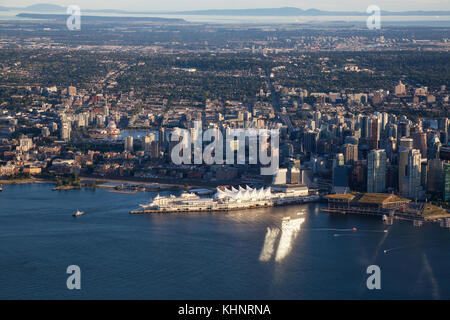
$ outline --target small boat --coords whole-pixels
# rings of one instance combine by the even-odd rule
[[[73,214],[74,217],[78,217],[84,215],[85,213],[83,211],[77,210],[77,212]]]
[[[0,192],[4,191],[3,190],[3,186],[1,184],[0,186]]]
[[[357,228],[355,227],[351,230],[354,232],[358,231],[357,230]]]

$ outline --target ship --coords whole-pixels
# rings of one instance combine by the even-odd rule
[[[77,217],[81,216],[85,214],[83,211],[77,210],[77,212],[73,214],[73,217]]]
[[[193,193],[185,192],[178,197],[174,195],[166,196],[160,196],[159,194],[147,204],[141,204],[139,210],[130,211],[132,214],[147,213],[145,214],[157,213],[196,212],[216,212],[270,207],[305,203],[319,201],[319,195],[310,191],[305,185],[283,185],[270,187],[252,188],[248,186],[242,187],[218,187],[215,194],[210,197],[202,197]]]

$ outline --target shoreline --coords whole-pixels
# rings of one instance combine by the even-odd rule
[[[0,180],[0,185],[15,185],[32,184],[36,183],[37,184],[56,184],[56,182],[51,180],[39,179],[19,179],[17,180]]]

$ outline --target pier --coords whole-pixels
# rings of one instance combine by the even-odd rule
[[[134,214],[150,214],[194,212],[223,212],[254,209],[284,206],[314,202],[319,201],[319,196],[313,195],[314,196],[284,198],[269,200],[241,202],[228,202],[222,203],[214,201],[205,201],[203,205],[187,204],[175,204],[168,206],[142,209],[140,210],[134,210],[129,213]]]
[[[399,220],[411,221],[415,227],[420,227],[427,222],[440,222],[441,226],[450,228],[450,215],[443,209],[428,204],[418,203],[413,203],[409,200],[390,194],[364,194],[354,193],[352,194],[339,194],[329,195],[325,197],[328,201],[328,207],[321,210],[324,212],[338,214],[355,214],[382,217],[385,224],[389,225],[393,224],[394,219]]]

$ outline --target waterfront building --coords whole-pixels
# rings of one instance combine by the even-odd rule
[[[427,166],[428,164],[427,176],[428,174],[427,183],[427,192],[432,193],[440,193],[443,189],[443,161],[439,159],[431,159],[429,160]]]
[[[372,193],[382,193],[385,191],[386,183],[386,152],[382,148],[377,150],[373,150],[369,152],[367,163],[368,168],[367,173],[368,171],[367,178],[367,192]]]
[[[413,149],[414,150],[409,150],[408,159],[407,174],[404,178],[403,183],[404,184],[403,189],[404,192],[403,195],[411,199],[416,200],[420,200],[424,198],[423,189],[421,183],[421,167],[422,169],[421,162],[421,155],[419,150]]]
[[[400,209],[410,202],[410,200],[391,194],[379,193],[348,193],[346,194],[338,194],[328,195],[325,197],[328,201],[328,208],[322,211],[341,213],[353,212],[356,213],[372,213],[380,215],[387,214],[392,210]]]
[[[252,188],[248,186],[244,188],[240,186],[238,188],[218,187],[214,196],[207,198],[202,198],[194,194],[185,192],[180,197],[170,196],[157,196],[151,203],[141,206],[143,210],[137,211],[133,211],[130,213],[158,213],[181,212],[220,211],[239,210],[302,203],[316,201],[320,198],[317,194],[310,194],[308,187],[304,185],[287,185],[285,184],[266,188]]]
[[[444,190],[443,199],[445,202],[449,202],[450,200],[450,163],[445,163],[443,168],[444,176]]]
[[[279,168],[274,176],[272,184],[275,185],[283,185],[287,183],[287,169],[285,168]]]
[[[352,166],[348,165],[338,165],[340,166],[336,166],[333,170],[333,177],[334,175],[333,184],[333,192],[338,193],[343,193],[350,192],[351,183],[352,179]]]
[[[409,152],[413,147],[413,139],[404,137],[401,137],[399,142],[399,146],[398,169],[398,173],[399,171],[398,178],[399,194],[404,194],[403,185],[404,187],[404,177],[406,176],[408,163]]]

